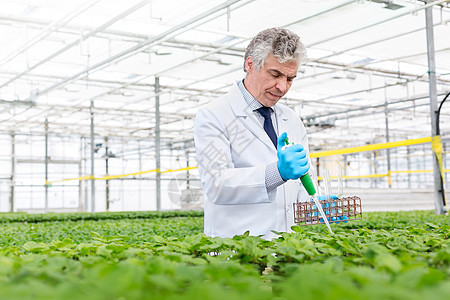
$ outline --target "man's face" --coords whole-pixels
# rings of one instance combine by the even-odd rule
[[[288,91],[292,85],[293,79],[297,76],[298,65],[298,61],[291,61],[284,63],[280,63],[277,58],[276,59],[271,52],[267,57],[264,64],[258,72],[256,69],[252,57],[248,57],[245,63],[247,71],[247,75],[244,81],[244,84],[247,89],[263,106],[270,107],[274,106]]]

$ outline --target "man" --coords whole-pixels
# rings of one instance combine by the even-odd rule
[[[288,232],[294,224],[293,203],[297,201],[306,201],[308,197],[298,178],[306,173],[310,166],[307,133],[300,119],[293,110],[278,102],[289,90],[297,73],[299,64],[304,60],[306,51],[298,36],[289,30],[278,28],[271,28],[258,33],[246,48],[244,70],[247,73],[245,79],[235,82],[228,93],[203,107],[197,112],[194,128],[194,135],[199,171],[204,192],[204,231],[209,236],[231,237],[249,230],[251,235],[261,235],[269,240],[277,235],[271,231]],[[283,149],[285,136],[294,146]]]

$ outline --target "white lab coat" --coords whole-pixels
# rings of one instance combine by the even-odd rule
[[[227,94],[199,109],[196,116],[194,128],[194,135],[199,172],[204,193],[204,230],[206,235],[214,237],[232,237],[249,230],[251,235],[263,235],[267,240],[277,236],[271,231],[288,232],[294,224],[293,203],[298,200],[305,201],[309,198],[299,180],[290,180],[268,193],[265,184],[265,173],[266,165],[277,161],[277,153],[274,146],[263,127],[249,107],[236,83],[235,83]],[[278,103],[273,107],[276,113],[278,128],[278,135],[286,131],[290,142],[303,145],[306,149],[309,157],[308,139],[304,125],[294,111],[282,104]]]

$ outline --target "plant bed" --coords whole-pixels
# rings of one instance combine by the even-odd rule
[[[392,213],[365,213],[364,219],[332,225],[335,234],[331,235],[324,226],[295,226],[292,233],[281,233],[279,238],[269,241],[243,233],[233,238],[210,238],[202,234],[203,220],[198,216],[156,216],[150,213],[147,219],[140,214],[120,213],[113,219],[100,218],[93,220],[67,215],[54,217],[56,221],[29,222],[24,214],[20,214],[21,221],[3,222],[0,232],[0,291],[3,299],[238,299],[319,299],[324,298],[345,299],[447,299],[450,294],[450,224],[447,216],[436,216],[430,211]],[[13,213],[9,215],[10,220],[16,218]]]

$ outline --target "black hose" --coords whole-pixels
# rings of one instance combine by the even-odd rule
[[[440,134],[440,125],[439,127],[440,119],[440,113],[443,103],[446,101],[450,94],[450,91],[444,98],[442,102],[441,102],[437,111],[435,112],[437,113],[436,120],[436,135],[439,136]],[[443,205],[446,206],[445,195],[445,190],[443,178],[444,174],[441,174],[441,172],[439,172],[440,174],[440,182],[441,187],[440,192],[442,193]],[[447,210],[448,212],[448,208],[446,207],[445,206],[444,211],[445,215]]]
[[[439,124],[440,120],[440,113],[443,103],[446,101],[450,94],[450,91],[445,97],[441,103],[437,111],[436,124],[436,135],[440,135],[440,128]]]

